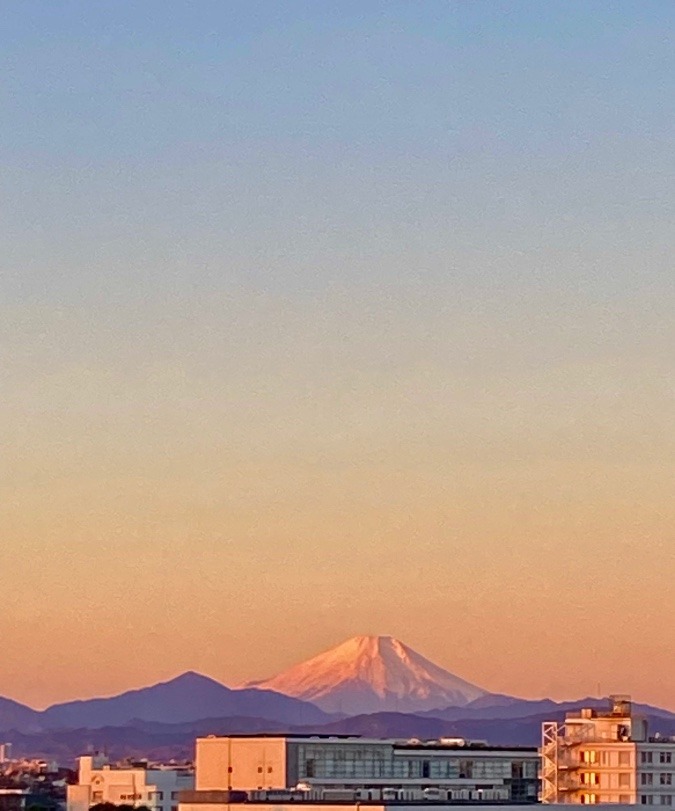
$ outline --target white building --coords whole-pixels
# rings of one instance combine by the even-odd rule
[[[396,799],[411,802],[420,800],[502,802],[537,802],[539,791],[539,760],[536,748],[496,747],[453,739],[433,741],[404,741],[361,738],[357,736],[266,736],[235,735],[230,736],[199,738],[196,743],[195,802],[199,794],[235,790],[251,791],[284,790],[298,787],[311,797],[325,801],[330,799],[374,801]]]
[[[545,722],[542,731],[542,800],[546,803],[581,804],[612,803],[675,806],[675,740],[649,737],[645,720],[634,716],[629,697],[612,697],[611,707],[605,713],[591,708],[569,713],[563,723]]]
[[[171,766],[151,766],[144,764],[138,764],[128,768],[121,768],[111,765],[103,755],[79,757],[78,784],[67,787],[67,811],[88,811],[91,806],[101,803],[127,804],[135,807],[146,806],[153,811],[178,811],[179,792],[192,789],[194,785],[194,776],[187,768]]]

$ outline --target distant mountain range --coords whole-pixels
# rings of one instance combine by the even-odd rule
[[[311,702],[325,711],[350,715],[385,711],[416,712],[450,706],[464,706],[475,700],[488,695],[486,691],[456,676],[433,663],[391,636],[357,636],[305,662],[299,664],[267,680],[247,683],[247,687],[268,689]]]
[[[489,693],[442,669],[392,637],[360,636],[271,678],[233,690],[205,676],[190,671],[166,682],[114,696],[59,704],[40,712],[6,698],[0,698],[0,737],[13,743],[17,754],[41,756],[65,763],[85,751],[104,748],[112,757],[143,756],[155,758],[192,757],[195,736],[210,734],[253,733],[350,734],[379,737],[432,739],[443,736],[459,736],[506,745],[537,745],[543,720],[563,720],[566,711],[587,707],[606,707],[606,699],[588,698],[574,702],[558,703],[548,699],[534,701]],[[675,736],[675,712],[638,704],[634,709],[649,719],[650,731]]]
[[[98,750],[105,751],[114,759],[125,757],[148,757],[152,759],[191,759],[194,755],[194,738],[202,735],[243,733],[348,734],[374,738],[420,739],[424,740],[455,736],[487,741],[495,745],[537,746],[540,741],[541,723],[546,720],[563,720],[565,712],[562,706],[573,708],[568,705],[558,705],[555,711],[510,718],[471,718],[454,720],[400,713],[377,713],[342,719],[323,724],[295,726],[253,717],[234,716],[171,724],[134,720],[123,726],[107,726],[96,729],[63,729],[29,733],[14,731],[2,733],[5,738],[12,741],[17,754],[39,756],[66,764],[85,751]],[[675,734],[675,714],[661,710],[658,715],[647,715],[651,731],[667,736]],[[588,706],[588,701],[581,701],[575,707]]]
[[[231,689],[208,677],[192,672],[187,672],[172,680],[112,697],[75,701],[54,705],[40,712],[7,699],[0,698],[0,731],[11,729],[26,732],[34,732],[59,729],[98,728],[106,726],[122,726],[136,720],[175,723],[197,720],[204,717],[259,716],[270,722],[284,724],[299,724],[325,723],[333,718],[314,705],[273,691],[252,689]]]

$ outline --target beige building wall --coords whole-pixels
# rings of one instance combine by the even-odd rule
[[[597,803],[609,803],[632,804],[637,800],[636,744],[632,742],[616,742],[606,743],[599,741],[581,746],[579,753],[578,789],[570,798],[571,802],[590,804]]]
[[[67,811],[88,811],[91,805],[90,794],[90,785],[67,785]]]
[[[239,738],[235,737],[220,738],[216,737],[197,738],[195,761],[196,780],[195,787],[197,791],[222,790],[234,789],[239,790],[247,790],[287,788],[287,752],[286,739],[282,737]]]

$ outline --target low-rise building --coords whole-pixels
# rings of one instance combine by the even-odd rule
[[[67,811],[88,811],[94,805],[101,803],[126,804],[136,807],[146,806],[153,811],[178,811],[179,793],[194,788],[194,775],[186,767],[154,765],[142,763],[117,766],[110,764],[104,756],[94,755],[79,758],[78,783],[67,787]]]
[[[609,803],[675,806],[675,740],[649,736],[646,720],[633,715],[630,699],[625,696],[615,696],[608,710],[585,709],[567,714],[564,723],[545,722],[542,731],[542,799],[544,803],[587,804]]]
[[[257,791],[298,789],[324,801],[332,799],[348,801],[350,796],[366,801],[385,799],[414,802],[418,800],[508,802],[537,802],[539,761],[537,748],[497,747],[454,739],[444,739],[428,742],[367,739],[356,736],[266,736],[234,735],[201,738],[196,741],[195,786],[197,795],[201,792],[234,790]]]

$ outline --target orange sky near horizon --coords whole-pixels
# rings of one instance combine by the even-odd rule
[[[667,333],[638,318],[626,334],[623,314],[558,313],[554,331],[545,328],[546,316],[490,312],[480,324],[425,295],[390,303],[384,320],[366,294],[348,312],[344,299],[308,302],[302,308],[271,299],[200,302],[201,326],[183,337],[192,362],[179,365],[161,340],[173,317],[155,315],[157,332],[141,350],[133,332],[111,353],[106,324],[38,313],[43,332],[28,345],[25,312],[3,334],[17,385],[4,405],[6,469],[0,515],[12,569],[4,589],[5,632],[11,635],[11,655],[0,658],[0,694],[39,706],[58,700],[118,692],[195,669],[230,684],[267,675],[358,633],[390,633],[456,674],[495,692],[565,698],[612,691],[675,708],[669,673],[675,663],[673,565],[674,510],[670,397],[656,351],[646,363],[639,358],[648,348],[664,352]],[[586,343],[581,352],[570,341],[583,317]],[[209,364],[220,340],[227,373]],[[77,358],[59,361],[66,344]],[[229,315],[227,328],[220,326],[221,306]],[[622,346],[610,356],[609,335]]]

